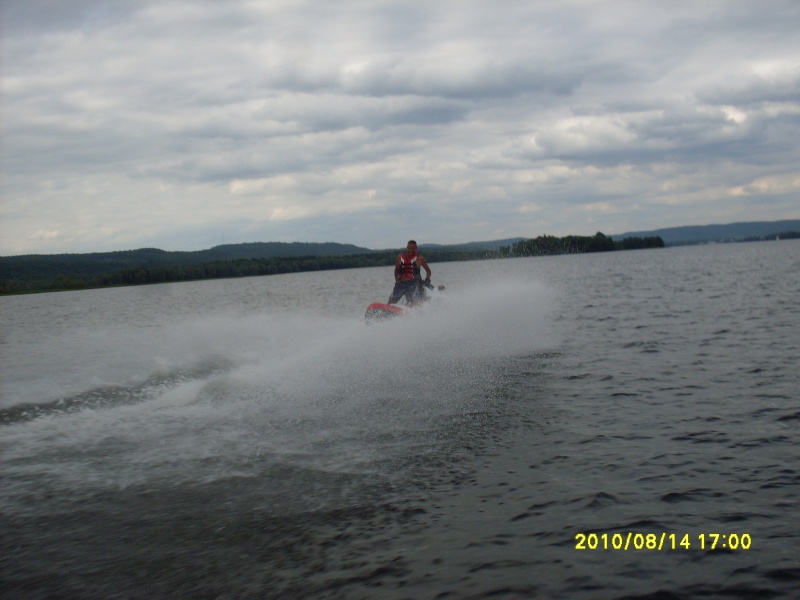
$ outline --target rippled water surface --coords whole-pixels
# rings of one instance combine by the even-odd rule
[[[391,268],[356,270],[0,298],[0,426],[2,454],[0,595],[5,598],[770,598],[799,597],[800,399],[800,242],[784,241],[467,263],[433,264],[434,282],[448,286],[446,292],[405,319],[366,327],[362,318],[366,304],[389,296]]]

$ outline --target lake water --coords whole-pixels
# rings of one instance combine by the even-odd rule
[[[2,324],[0,410],[2,461],[0,595],[4,598],[255,598],[636,598],[665,599],[796,598],[800,592],[800,241],[784,241],[433,265],[434,283],[448,286],[444,294],[406,318],[367,327],[362,319],[367,303],[389,297],[391,267],[0,298]]]

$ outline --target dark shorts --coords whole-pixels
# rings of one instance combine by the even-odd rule
[[[404,280],[396,283],[389,300],[389,304],[396,304],[401,298],[405,297],[408,303],[412,303],[421,299],[421,288],[420,281],[416,280]]]

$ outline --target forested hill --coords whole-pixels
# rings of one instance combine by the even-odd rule
[[[35,281],[50,279],[68,273],[78,273],[84,276],[93,276],[128,269],[186,266],[215,262],[267,258],[278,258],[308,256],[345,256],[372,253],[372,250],[352,245],[335,243],[263,242],[259,243],[227,244],[200,251],[166,251],[154,248],[98,253],[46,255],[28,255],[0,257],[0,280]]]
[[[312,256],[341,256],[372,253],[373,250],[349,244],[330,243],[316,243],[294,242],[290,243],[278,242],[258,242],[253,243],[229,244],[217,246],[207,250],[184,253],[194,255],[192,259],[193,263],[223,260],[229,260],[261,258]]]

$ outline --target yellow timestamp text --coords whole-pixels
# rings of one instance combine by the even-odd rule
[[[655,551],[684,550],[750,550],[752,546],[752,536],[748,533],[698,533],[694,534],[684,533],[649,533],[628,531],[613,533],[575,533],[575,550]]]

